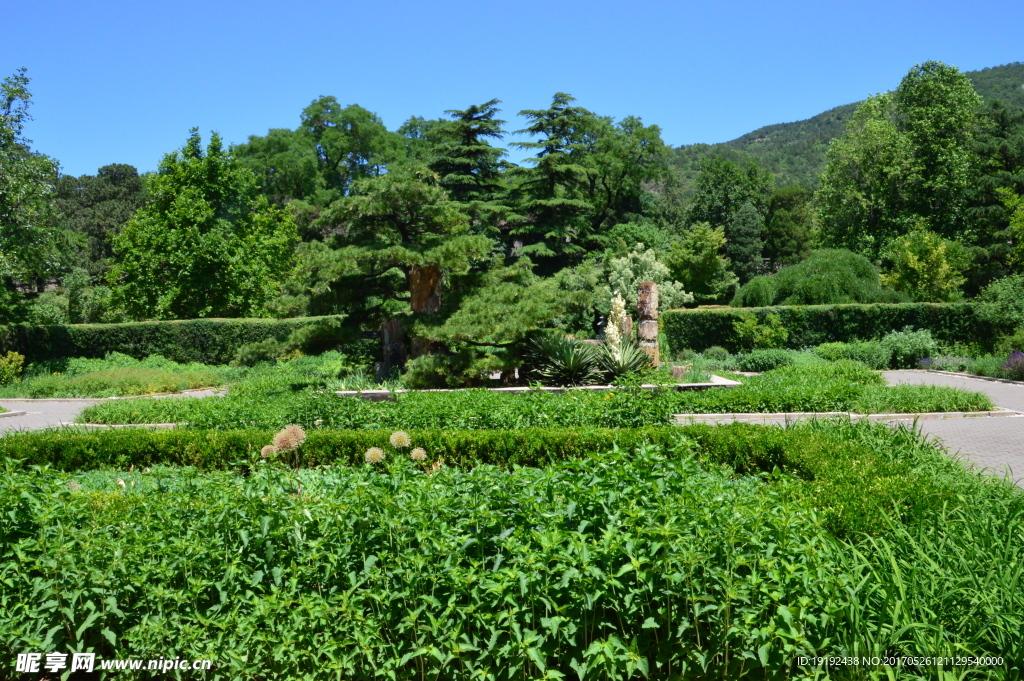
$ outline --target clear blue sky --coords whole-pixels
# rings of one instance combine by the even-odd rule
[[[28,130],[34,148],[59,160],[65,173],[79,175],[113,162],[129,163],[144,171],[155,169],[162,155],[183,145],[190,127],[219,131],[228,142],[241,142],[272,127],[297,127],[300,111],[319,95],[335,95],[342,104],[357,103],[379,114],[392,130],[411,115],[438,117],[443,111],[499,98],[510,130],[520,128],[519,109],[545,108],[556,90],[576,95],[579,105],[616,118],[634,114],[661,127],[666,143],[723,142],[764,125],[807,118],[826,109],[893,88],[912,65],[934,58],[968,71],[1024,59],[1024,1],[912,2],[695,2],[523,0],[519,2],[453,0],[332,2],[295,0],[290,2],[103,0],[88,2],[3,0],[0,78],[27,66],[34,98]]]

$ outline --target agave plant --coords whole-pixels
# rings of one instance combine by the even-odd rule
[[[531,353],[534,364],[533,373],[546,383],[563,386],[594,384],[600,377],[597,365],[597,354],[593,346],[581,341],[561,336],[546,336],[535,340],[532,346]]]
[[[617,352],[612,346],[606,344],[601,346],[597,354],[597,360],[601,371],[610,381],[631,372],[637,372],[650,366],[650,357],[636,344],[625,339],[620,342]]]

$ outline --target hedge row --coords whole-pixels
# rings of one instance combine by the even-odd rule
[[[29,362],[71,357],[103,357],[110,352],[119,352],[138,358],[159,354],[179,362],[200,362],[208,364],[222,364],[230,361],[240,346],[269,339],[284,340],[292,332],[324,317],[281,319],[209,319],[157,321],[111,324],[45,325],[17,324],[0,326],[0,355],[12,350],[26,356]]]
[[[702,351],[712,346],[721,346],[731,351],[741,350],[734,331],[734,323],[744,315],[753,314],[762,322],[769,313],[777,315],[789,334],[787,346],[793,348],[809,347],[828,342],[845,342],[878,338],[888,333],[908,326],[931,331],[936,338],[945,343],[962,342],[990,345],[1001,330],[978,318],[972,303],[907,303],[903,304],[858,304],[745,308],[722,308],[667,311],[661,315],[661,328],[673,349],[689,348],[695,351]]]
[[[742,473],[789,472],[806,481],[802,494],[824,513],[829,527],[838,532],[879,530],[878,508],[899,509],[905,513],[920,512],[948,500],[949,494],[934,476],[925,476],[897,458],[883,456],[844,432],[829,433],[805,429],[782,429],[740,424],[719,427],[706,425],[628,429],[558,428],[477,431],[410,430],[411,445],[426,449],[428,464],[440,458],[448,465],[467,466],[482,463],[504,466],[538,466],[571,459],[580,459],[615,446],[628,452],[643,444],[676,444],[682,436],[697,442],[697,456],[706,463],[725,464]],[[234,467],[243,470],[259,461],[259,449],[272,441],[273,431],[150,431],[139,428],[92,432],[54,431],[13,434],[0,438],[0,460],[10,456],[18,467],[45,464],[64,471],[141,468],[158,464],[189,465],[207,469]],[[408,449],[397,451],[389,444],[390,431],[348,431],[312,430],[299,449],[277,455],[284,464],[299,467],[336,463],[362,466],[367,448],[380,446],[390,458],[407,456]],[[875,424],[839,426],[839,430],[872,428]],[[887,437],[900,437],[885,430]]]

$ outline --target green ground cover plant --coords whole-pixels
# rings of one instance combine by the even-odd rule
[[[535,468],[475,461],[411,461],[406,448],[379,443],[388,455],[377,465],[354,461],[298,468],[250,456],[245,467],[222,470],[137,465],[64,471],[5,458],[0,471],[0,635],[10,649],[91,649],[102,656],[213,658],[212,679],[269,677],[418,678],[805,678],[816,672],[794,666],[797,655],[913,654],[923,649],[941,653],[1003,656],[1004,664],[976,678],[1012,678],[1021,671],[1024,586],[1016,558],[1024,547],[1024,495],[1007,483],[967,471],[908,429],[830,421],[786,429],[746,426],[671,428],[673,440],[609,451],[607,447]],[[917,678],[934,670],[905,668],[895,678]],[[410,446],[427,443],[422,433],[410,432]],[[886,678],[881,670],[863,670],[863,678]],[[146,433],[153,437],[187,437],[186,433]],[[131,437],[132,433],[103,433],[87,437]]]
[[[131,396],[175,392],[188,389],[236,385],[240,392],[272,392],[276,390],[318,385],[335,389],[380,387],[368,377],[357,359],[332,350],[317,356],[300,356],[287,360],[263,363],[255,367],[221,365],[181,364],[156,354],[140,360],[121,353],[110,353],[103,359],[77,358],[51,360],[29,364],[20,378],[0,387],[0,397],[55,398]]]
[[[245,372],[227,366],[209,366],[197,363],[181,364],[156,355],[139,360],[120,353],[110,353],[103,359],[74,358],[31,363],[20,378],[0,387],[0,397],[54,398],[67,397],[102,397],[140,395],[173,392],[188,389],[218,386],[238,380]]]
[[[90,406],[77,417],[80,423],[184,423],[195,429],[279,428],[291,422],[307,428],[374,429],[513,429],[535,427],[635,427],[670,424],[675,413],[702,413],[823,411],[852,411],[869,414],[876,405],[898,405],[907,413],[928,412],[938,405],[954,411],[991,410],[992,404],[983,394],[942,387],[906,386],[894,392],[877,373],[854,361],[785,366],[755,377],[745,378],[741,387],[701,391],[641,390],[635,385],[624,385],[612,392],[570,391],[563,395],[536,391],[526,394],[505,394],[491,391],[415,392],[397,395],[394,401],[373,402],[355,397],[342,397],[321,386],[297,382],[294,387],[275,382],[268,387],[255,382],[241,384],[227,396],[193,400],[126,400]]]

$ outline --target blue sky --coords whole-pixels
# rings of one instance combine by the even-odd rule
[[[525,0],[518,2],[453,0],[334,2],[297,0],[290,2],[103,0],[84,2],[4,0],[4,36],[0,46],[0,78],[27,66],[34,97],[28,133],[34,148],[59,160],[65,173],[79,175],[116,161],[153,171],[163,154],[181,146],[192,126],[217,131],[230,143],[275,127],[296,127],[300,111],[319,95],[335,95],[342,104],[357,103],[379,114],[392,130],[412,115],[439,117],[443,111],[499,98],[510,130],[520,128],[519,109],[545,108],[556,90],[576,95],[578,105],[618,118],[634,114],[660,126],[666,143],[724,142],[763,125],[806,118],[826,109],[893,88],[913,64],[936,58],[968,71],[1024,59],[1024,2],[1013,2],[694,2]]]

